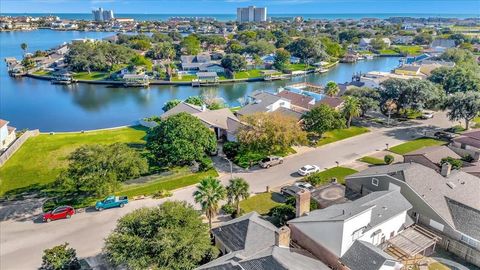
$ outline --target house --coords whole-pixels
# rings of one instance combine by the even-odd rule
[[[257,212],[251,212],[245,215],[227,222],[212,230],[215,244],[224,255],[196,269],[223,270],[261,270],[280,269],[303,270],[326,270],[331,268],[329,268],[306,251],[301,249],[290,247],[290,230],[286,226],[278,228],[269,222],[265,220]]]
[[[202,53],[204,54],[192,55],[182,55],[181,57],[181,61],[182,69],[185,71],[193,71],[200,70],[201,65],[207,66],[211,64],[211,55],[207,53]]]
[[[388,190],[400,190],[401,194],[413,205],[409,213],[416,223],[420,224],[440,235],[442,239],[439,244],[449,251],[463,258],[473,264],[480,266],[480,178],[458,170],[452,170],[449,164],[443,164],[440,173],[433,169],[417,163],[408,163],[371,167],[361,172],[346,177],[346,187],[347,191],[359,193],[363,195]]]
[[[450,146],[453,150],[463,156],[468,155],[472,157],[474,161],[480,161],[480,128],[472,131],[462,133],[462,135],[458,137],[453,139]]]
[[[402,66],[395,69],[394,72],[395,74],[402,75],[417,76],[421,75],[420,68],[421,70],[421,67],[417,65],[411,65],[405,64],[407,65],[402,65]]]
[[[397,36],[393,38],[393,44],[408,45],[412,44],[413,42],[414,37],[412,36]]]
[[[217,83],[219,78],[216,72],[197,72],[197,74],[198,82],[203,83]]]
[[[344,101],[342,98],[338,97],[336,97],[324,96],[320,101],[316,103],[316,106],[323,104],[327,105],[332,108],[336,110],[339,110],[343,107]]]
[[[16,128],[9,126],[8,127],[9,121],[4,120],[0,118],[0,151],[3,151],[7,149],[10,145],[10,144],[14,142],[16,138],[16,134],[15,132]]]
[[[372,71],[361,75],[359,81],[363,83],[365,87],[376,88],[380,87],[381,83],[387,80],[392,78],[401,79],[410,79],[417,78],[422,79],[426,76],[422,75],[415,76],[411,75],[403,75],[392,73],[386,72]]]
[[[200,65],[199,70],[203,72],[214,72],[218,74],[220,74],[225,73],[225,69],[219,64],[213,63],[209,63],[211,64]]]
[[[371,45],[372,38],[361,38],[359,42],[359,47],[366,49],[370,47]],[[381,40],[385,43],[386,47],[390,47],[391,45],[391,40],[388,38],[381,38]]]
[[[354,245],[356,241],[363,241],[375,246],[382,244],[397,235],[413,222],[408,218],[407,211],[413,207],[400,193],[399,189],[373,192],[357,200],[339,204],[335,204],[323,209],[316,210],[309,212],[310,196],[308,190],[297,193],[297,218],[288,222],[291,232],[292,240],[328,265],[336,269],[343,269],[341,259]],[[307,203],[302,205],[302,201]]]
[[[456,47],[455,40],[451,39],[437,39],[433,40],[430,46],[431,49],[433,49],[438,52],[442,52],[446,50],[447,49]]]
[[[340,258],[341,263],[347,267],[352,270],[374,270],[401,269],[402,264],[401,264],[394,258],[376,246],[368,242],[360,240],[356,240],[353,244],[349,250]]]
[[[315,100],[313,97],[301,94],[286,90],[282,89],[281,91],[277,93],[277,96],[286,99],[290,101],[291,107],[294,110],[303,112],[307,111],[312,108],[315,104]]]
[[[235,113],[240,116],[262,112],[271,112],[275,111],[281,107],[291,109],[291,102],[287,99],[283,98],[272,93],[260,91],[256,91],[249,95],[248,100],[248,104],[241,108],[241,109]]]
[[[452,150],[446,146],[434,146],[430,147],[426,147],[409,153],[404,155],[404,163],[414,162],[425,166],[440,172],[441,166],[441,161],[443,158],[450,157],[456,159],[461,159],[462,157]]]

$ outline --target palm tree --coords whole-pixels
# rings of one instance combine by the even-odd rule
[[[220,201],[225,198],[225,188],[221,184],[219,180],[213,177],[209,177],[200,181],[199,185],[197,187],[197,191],[195,191],[193,195],[196,203],[200,204],[208,219],[209,223],[210,231],[212,228],[212,219],[218,211]]]
[[[245,199],[249,197],[249,184],[244,179],[240,178],[235,178],[230,180],[230,184],[228,185],[226,189],[227,193],[227,197],[229,201],[234,203],[236,207],[236,211],[237,217],[240,213],[240,201],[241,199]]]
[[[325,93],[328,96],[332,97],[337,96],[340,90],[338,86],[335,82],[331,81],[326,84]]]
[[[348,129],[351,125],[352,118],[360,116],[361,112],[360,102],[358,98],[350,96],[346,96],[344,99],[344,103],[343,105],[342,112],[345,117],[347,120],[347,127]]]
[[[28,47],[27,43],[21,43],[20,46],[23,51],[24,55],[25,55],[28,48]]]

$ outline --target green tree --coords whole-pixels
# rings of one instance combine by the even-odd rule
[[[382,38],[377,37],[377,38],[372,39],[370,44],[374,49],[378,50],[382,50],[386,48],[387,46],[385,42],[384,42]]]
[[[147,148],[153,155],[154,160],[160,164],[166,166],[176,165],[180,166],[189,165],[196,161],[203,164],[208,155],[216,150],[216,138],[214,133],[209,129],[196,117],[186,113],[181,113],[171,116],[159,123],[159,125],[148,131],[147,138]]]
[[[22,43],[21,42],[20,47],[22,49],[24,56],[26,54],[28,47],[27,43]]]
[[[452,169],[456,169],[457,170],[462,168],[463,164],[462,160],[461,159],[457,159],[450,157],[444,157],[446,158],[442,158],[440,162],[440,165],[442,165],[446,163],[449,163],[452,167]]]
[[[220,201],[224,199],[226,194],[225,188],[218,179],[212,177],[208,177],[200,181],[199,185],[197,185],[197,189],[193,194],[195,202],[200,204],[209,222],[209,227],[211,231],[212,228],[212,220],[216,215],[218,211]]]
[[[115,229],[105,240],[104,252],[111,263],[117,266],[123,265],[130,269],[172,269],[176,270],[193,269],[203,263],[207,262],[218,254],[218,250],[212,246],[207,225],[203,223],[200,214],[190,205],[185,202],[167,201],[157,207],[138,209],[120,218]]]
[[[320,39],[325,48],[325,52],[329,55],[333,57],[338,58],[342,57],[344,55],[345,51],[340,44],[327,37],[323,37]]]
[[[44,250],[44,254],[42,257],[42,264],[39,270],[76,270],[81,268],[80,264],[77,258],[75,249],[68,247],[69,243],[64,243],[66,244],[56,246],[50,249]]]
[[[249,42],[247,46],[245,47],[244,51],[251,54],[256,54],[261,56],[272,53],[275,51],[275,46],[264,40],[258,40],[260,41],[255,41]]]
[[[447,115],[451,121],[465,120],[465,127],[468,131],[470,122],[471,121],[480,114],[480,92],[469,91],[467,92],[457,92],[448,96],[443,105],[443,109],[449,109]]]
[[[473,53],[467,50],[458,48],[450,48],[445,51],[440,57],[441,60],[449,61],[453,61],[454,62],[458,65],[463,67],[467,67],[473,69],[477,69],[478,71],[478,65],[476,59],[477,59],[473,54]]]
[[[380,95],[378,91],[372,88],[366,87],[361,87],[359,88],[355,87],[346,91],[345,94],[347,96],[351,96],[355,97],[360,101],[361,116],[365,116],[365,115],[368,111],[378,109],[379,105]]]
[[[174,100],[170,100],[166,102],[162,108],[163,111],[166,112],[176,106],[180,103],[181,103],[181,101],[177,99],[172,99]]]
[[[175,48],[173,46],[170,42],[164,42],[156,44],[155,44],[151,50],[147,53],[147,56],[152,58],[155,59],[164,59],[171,60],[175,58],[176,54]]]
[[[201,50],[200,45],[201,45],[199,39],[194,35],[190,35],[186,37],[181,41],[180,45],[184,52],[189,55],[194,55],[198,54]]]
[[[68,158],[69,164],[66,170],[62,172],[57,180],[57,184],[63,192],[83,192],[100,196],[103,196],[113,192],[118,188],[121,182],[137,177],[147,172],[148,166],[146,159],[141,156],[138,152],[124,144],[118,143],[108,145],[102,145],[96,144],[81,146],[71,153]]]
[[[230,40],[227,44],[225,50],[226,53],[229,54],[235,53],[236,54],[240,54],[243,52],[244,48],[242,44],[238,41],[236,40]]]
[[[433,82],[441,85],[447,94],[458,92],[475,91],[480,91],[480,76],[472,70],[460,67],[450,68],[446,68],[442,67],[434,70],[432,72],[428,79]]]
[[[141,66],[145,67],[146,70],[151,71],[152,69],[153,64],[151,60],[142,55],[138,54],[137,54],[130,60],[130,64],[132,68]]]
[[[275,68],[276,69],[281,71],[286,69],[286,68],[290,62],[290,54],[287,50],[283,49],[278,49],[276,52],[274,64],[273,65]]]
[[[292,206],[287,204],[281,204],[270,209],[269,214],[276,222],[279,226],[281,226],[286,225],[287,221],[292,219],[295,218],[296,214],[295,207]]]
[[[130,47],[137,50],[145,51],[150,49],[152,45],[151,46],[151,42],[149,40],[139,39],[135,39],[130,41]]]
[[[346,119],[346,124],[347,128],[350,128],[352,119],[361,115],[361,111],[360,102],[358,98],[350,96],[345,96],[344,101],[344,103],[342,109],[342,113]]]
[[[152,36],[152,40],[157,43],[161,43],[166,42],[170,43],[174,40],[171,37],[166,34],[158,32],[154,32]]]
[[[340,90],[338,86],[335,82],[331,81],[329,81],[326,85],[325,89],[324,91],[326,95],[332,97],[337,96]]]
[[[242,199],[246,199],[250,196],[249,189],[249,184],[242,178],[235,178],[230,180],[230,184],[228,185],[226,189],[227,193],[227,196],[229,203],[234,203],[236,208],[236,216],[240,215],[241,211],[240,206],[240,202]]]
[[[247,64],[245,58],[242,56],[238,54],[227,54],[222,58],[221,63],[221,64],[224,68],[229,70],[233,72],[237,72],[246,69]]]
[[[324,48],[320,40],[312,38],[302,38],[296,40],[289,44],[286,48],[292,55],[298,57],[303,60],[312,60],[316,61],[328,59],[328,55],[325,53]]]
[[[203,99],[201,97],[197,96],[190,96],[184,101],[187,103],[198,106],[202,106],[204,103]]]
[[[308,112],[304,114],[302,118],[304,121],[304,126],[307,131],[316,133],[320,136],[327,131],[344,127],[344,121],[339,113],[329,106],[325,104],[320,105],[315,107]]]

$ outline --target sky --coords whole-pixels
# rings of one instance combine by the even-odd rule
[[[0,0],[0,13],[90,13],[92,9],[100,7],[114,10],[115,13],[162,14],[234,14],[237,7],[252,5],[266,6],[269,14],[323,14],[334,13],[338,14],[351,13],[381,13],[450,14],[475,14],[480,18],[480,0],[270,0],[266,1],[252,0]]]

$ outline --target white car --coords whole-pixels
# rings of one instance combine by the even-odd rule
[[[295,183],[294,184],[294,185],[300,188],[302,188],[306,189],[310,191],[314,190],[314,186],[309,183],[305,182],[297,182]]]
[[[314,165],[306,165],[304,166],[298,170],[298,172],[301,176],[305,176],[313,173],[321,171],[320,170],[320,168],[318,166]]]
[[[423,111],[421,116],[419,117],[422,119],[430,119],[434,117],[434,111],[430,111],[424,110],[426,111]]]

